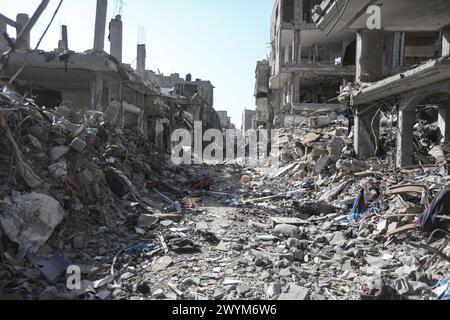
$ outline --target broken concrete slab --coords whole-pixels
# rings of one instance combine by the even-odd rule
[[[19,245],[21,250],[36,253],[48,240],[57,226],[62,222],[66,215],[65,211],[58,201],[47,195],[36,193],[30,193],[16,196],[8,201],[0,201],[0,221],[7,236],[13,241]]]
[[[294,301],[300,301],[309,300],[310,296],[310,289],[303,287],[297,285],[291,284],[288,292],[286,293],[281,294],[278,300],[283,301],[283,300]]]
[[[54,148],[50,150],[49,155],[52,162],[54,162],[58,160],[70,151],[70,148],[65,146],[57,146],[59,147],[54,147]]]

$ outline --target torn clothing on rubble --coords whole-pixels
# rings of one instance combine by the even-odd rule
[[[362,219],[365,214],[367,210],[365,200],[365,194],[364,190],[361,190],[359,194],[358,194],[356,198],[351,212],[347,217],[348,218],[342,222],[346,224],[353,222],[358,222]]]
[[[448,186],[440,192],[432,202],[429,208],[419,217],[421,224],[422,231],[428,233],[432,232],[440,227],[437,217],[442,216],[449,215],[450,201],[450,186]]]

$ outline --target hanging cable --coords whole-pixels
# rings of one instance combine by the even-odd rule
[[[329,31],[324,35],[327,36],[333,31],[333,30],[336,26],[338,22],[339,22],[343,15],[346,10],[349,3],[349,0],[346,0],[344,7],[338,17],[334,23],[331,27]],[[337,0],[336,2],[336,8],[337,6]]]

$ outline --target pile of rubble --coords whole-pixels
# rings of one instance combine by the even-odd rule
[[[437,167],[420,166],[401,170],[391,169],[382,158],[359,160],[353,158],[352,137],[344,118],[318,126],[321,121],[285,130],[273,141],[281,147],[282,167],[274,169],[235,166],[174,166],[167,155],[162,155],[136,131],[116,127],[119,110],[114,102],[105,113],[62,107],[55,111],[36,106],[33,102],[5,89],[0,95],[0,240],[0,298],[27,299],[173,299],[221,300],[250,299],[311,300],[380,299],[448,299],[450,295],[448,280],[450,273],[449,219],[445,210],[450,192],[445,187],[450,179]]]
[[[100,290],[116,278],[112,259],[108,261],[110,268],[81,268],[84,280],[82,288],[69,292],[64,281],[67,268],[72,264],[82,266],[93,261],[102,262],[122,251],[132,250],[149,251],[161,250],[162,245],[155,232],[147,233],[145,229],[160,221],[181,220],[182,205],[169,198],[182,199],[187,193],[188,182],[193,179],[189,171],[173,166],[167,155],[158,154],[155,147],[143,138],[137,130],[125,130],[115,125],[120,111],[119,105],[113,102],[105,112],[75,110],[64,105],[53,111],[38,107],[34,102],[4,88],[0,95],[0,145],[2,152],[0,156],[0,291],[3,295],[28,299],[61,297],[74,298],[84,295],[88,292],[97,292],[103,299],[108,297]]]
[[[393,170],[382,158],[360,161],[353,158],[352,139],[347,127],[336,124],[329,127],[315,129],[307,125],[285,130],[275,140],[282,148],[282,158],[284,166],[276,170],[258,170],[247,173],[254,178],[248,186],[247,195],[234,201],[233,205],[250,206],[267,213],[270,217],[263,220],[264,225],[272,221],[273,230],[267,229],[257,236],[265,241],[258,256],[262,259],[260,263],[276,270],[283,280],[270,284],[267,298],[281,294],[280,298],[371,299],[449,299],[448,280],[450,273],[450,217],[445,210],[450,192],[446,187],[450,180],[438,166]]]

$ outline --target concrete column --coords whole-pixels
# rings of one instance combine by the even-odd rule
[[[441,133],[443,137],[443,142],[449,142],[450,140],[450,108],[447,108],[439,107],[438,119],[438,123]]]
[[[293,90],[294,92],[293,88],[294,86],[293,83],[292,79],[293,78],[289,79],[288,84],[288,104],[291,104],[292,106],[293,100]]]
[[[68,35],[68,30],[66,25],[62,25],[61,29],[62,39],[63,43],[65,44],[65,48],[67,49],[69,48]]]
[[[294,0],[294,21],[297,25],[297,23],[302,23],[303,21],[303,0]]]
[[[299,30],[295,30],[294,33],[294,37],[293,44],[292,49],[293,47],[293,53],[292,55],[293,59],[292,59],[294,64],[300,64],[301,62],[301,34]]]
[[[416,120],[416,115],[415,110],[404,109],[400,108],[398,115],[398,126],[396,156],[396,162],[397,168],[400,168],[413,165],[413,132],[414,124]]]
[[[364,110],[364,107],[357,107],[355,116],[354,141],[354,146],[356,154],[360,157],[371,156],[375,156],[377,151],[379,135],[380,127],[380,121],[381,115],[378,111],[378,109],[370,110],[371,111]]]
[[[96,76],[94,88],[94,102],[95,110],[99,111],[103,111],[104,106],[102,104],[103,93],[104,85],[104,78],[102,74],[100,73],[96,73]]]
[[[391,66],[391,67],[395,68],[401,66],[401,60],[402,60],[401,56],[403,55],[402,48],[402,33],[400,32],[395,32],[393,36],[392,61]]]
[[[444,28],[443,27],[442,49],[442,56],[445,56],[450,54],[450,25],[449,25]]]
[[[16,39],[19,39],[19,36],[22,31],[30,20],[29,16],[26,14],[18,14],[16,18]],[[16,48],[20,51],[25,51],[30,49],[30,31],[28,31],[24,34],[23,34],[21,39],[17,41],[16,42]]]
[[[107,0],[97,0],[96,16],[95,25],[94,46],[93,50],[99,51],[104,50],[104,44],[106,28],[107,10],[108,4]]]
[[[299,104],[300,102],[300,87],[301,83],[300,79],[300,75],[296,74],[294,75],[293,76],[293,91],[292,100],[292,104]]]
[[[145,44],[138,44],[137,47],[137,74],[143,78],[144,78],[145,74],[146,64],[146,48]]]
[[[423,99],[425,95],[414,95],[408,96],[402,96],[398,114],[398,132],[397,130],[396,164],[397,168],[400,168],[412,165],[414,160],[413,155],[413,135],[414,125],[416,121],[416,109],[418,105]]]
[[[7,32],[7,26],[6,22],[4,22],[0,20],[0,53],[7,51],[9,47],[4,37],[3,38],[3,34]]]
[[[112,19],[109,26],[110,30],[110,37],[109,35],[110,43],[110,54],[116,58],[119,62],[122,62],[122,52],[123,30],[123,26],[120,15],[117,15],[115,19]]]
[[[383,67],[384,45],[384,35],[382,30],[360,30],[357,34],[356,66],[356,82],[372,82],[377,81],[383,78]]]
[[[292,60],[293,46],[291,45],[290,44],[289,49],[287,53],[287,61],[288,63],[292,63],[294,61]]]
[[[284,64],[288,64],[289,62],[289,54],[290,56],[289,48],[285,47],[284,46],[282,52],[283,60]]]
[[[61,40],[59,41],[58,48],[62,50],[68,50],[68,34],[67,27],[66,25],[62,25],[61,30]]]

